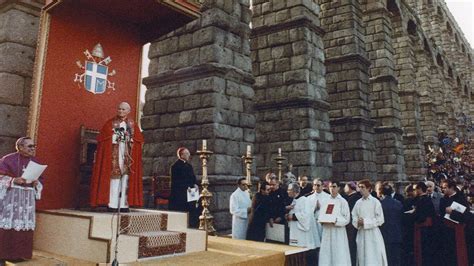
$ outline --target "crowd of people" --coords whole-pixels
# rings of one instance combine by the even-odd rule
[[[311,249],[307,256],[308,265],[474,265],[474,195],[471,186],[462,187],[453,179],[442,179],[438,181],[422,181],[406,185],[404,189],[404,195],[397,193],[399,188],[392,183],[378,181],[373,184],[368,180],[342,183],[335,181],[326,181],[316,178],[310,183],[307,176],[298,176],[298,181],[287,185],[279,181],[275,174],[269,172],[259,184],[257,192],[250,201],[247,181],[243,178],[238,180],[238,187],[230,199],[230,211],[233,216],[232,238],[258,241],[269,241],[266,237],[266,228],[279,224],[285,225],[285,244]]]

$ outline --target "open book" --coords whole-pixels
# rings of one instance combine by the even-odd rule
[[[27,183],[31,183],[37,180],[39,180],[38,179],[47,167],[47,165],[42,165],[35,162],[34,161],[30,161],[24,171],[21,177],[25,179]]]
[[[190,202],[199,200],[200,194],[198,188],[190,188],[189,190],[188,188],[187,197],[187,201]]]
[[[457,202],[453,201],[453,202],[450,207],[454,210],[461,213],[464,213],[466,209],[466,207],[462,205]],[[458,223],[460,222],[452,219],[451,220],[450,214],[446,213],[444,217],[444,218],[456,223]]]

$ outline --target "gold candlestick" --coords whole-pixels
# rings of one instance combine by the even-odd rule
[[[282,169],[283,161],[287,160],[286,159],[286,158],[282,156],[281,151],[279,148],[279,152],[277,157],[273,159],[276,161],[276,162],[278,166],[278,174],[279,182],[283,181],[282,180]]]
[[[205,230],[209,235],[214,235],[216,231],[213,225],[213,217],[210,212],[208,208],[210,204],[212,196],[212,193],[208,191],[209,182],[207,174],[207,162],[209,158],[213,153],[212,151],[208,151],[204,145],[203,150],[198,150],[197,153],[199,154],[202,161],[202,165],[203,171],[201,183],[202,187],[201,195],[201,200],[203,208],[202,214],[199,216],[200,221],[199,230]]]
[[[248,185],[249,193],[251,192],[252,182],[251,176],[252,176],[251,170],[252,164],[254,157],[250,156],[252,155],[248,153],[247,154],[242,156],[242,160],[243,159],[246,166],[246,178]]]

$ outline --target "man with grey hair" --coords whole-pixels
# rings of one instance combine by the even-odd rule
[[[30,183],[22,176],[25,169],[31,161],[38,163],[34,156],[36,151],[36,146],[33,140],[28,137],[22,137],[17,140],[16,145],[17,152],[6,155],[0,159],[0,265],[3,265],[5,260],[12,260],[31,259],[33,246],[33,234],[35,227],[35,200],[40,199],[42,187],[42,179],[34,181]]]
[[[439,208],[440,200],[443,196],[442,193],[435,191],[435,183],[431,181],[426,181],[425,183],[427,187],[427,195],[431,200],[434,206],[436,214],[439,215]]]
[[[300,195],[301,189],[297,183],[290,183],[288,186],[288,196],[293,199],[292,203],[287,208],[290,212],[284,216],[288,222],[289,228],[289,244],[293,246],[303,247],[313,250],[308,254],[307,263],[309,265],[317,265],[317,255],[316,249],[320,247],[320,238],[316,226],[313,213],[314,208],[310,201],[305,197]]]
[[[128,213],[130,206],[139,207],[143,205],[142,170],[142,148],[144,141],[141,131],[135,121],[128,117],[131,111],[130,104],[123,102],[118,105],[116,116],[105,123],[97,137],[98,144],[91,182],[91,193],[90,202],[92,207],[103,206],[107,206],[110,212],[119,209]]]

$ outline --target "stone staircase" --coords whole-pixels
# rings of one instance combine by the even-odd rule
[[[37,226],[35,232],[34,249],[68,257],[99,263],[111,262],[115,257],[115,247],[117,247],[117,258],[120,263],[130,263],[147,260],[151,257],[170,256],[207,250],[207,235],[205,231],[187,228],[187,213],[146,209],[131,209],[131,213],[122,213],[119,228],[121,233],[116,244],[115,242],[117,215],[110,213],[104,213],[61,209],[57,210],[38,211],[37,216]]]
[[[122,234],[126,235],[139,237],[138,258],[140,259],[150,257],[183,253],[186,251],[186,232],[167,231],[168,214],[164,213],[154,214],[133,213],[122,214],[120,226]]]

